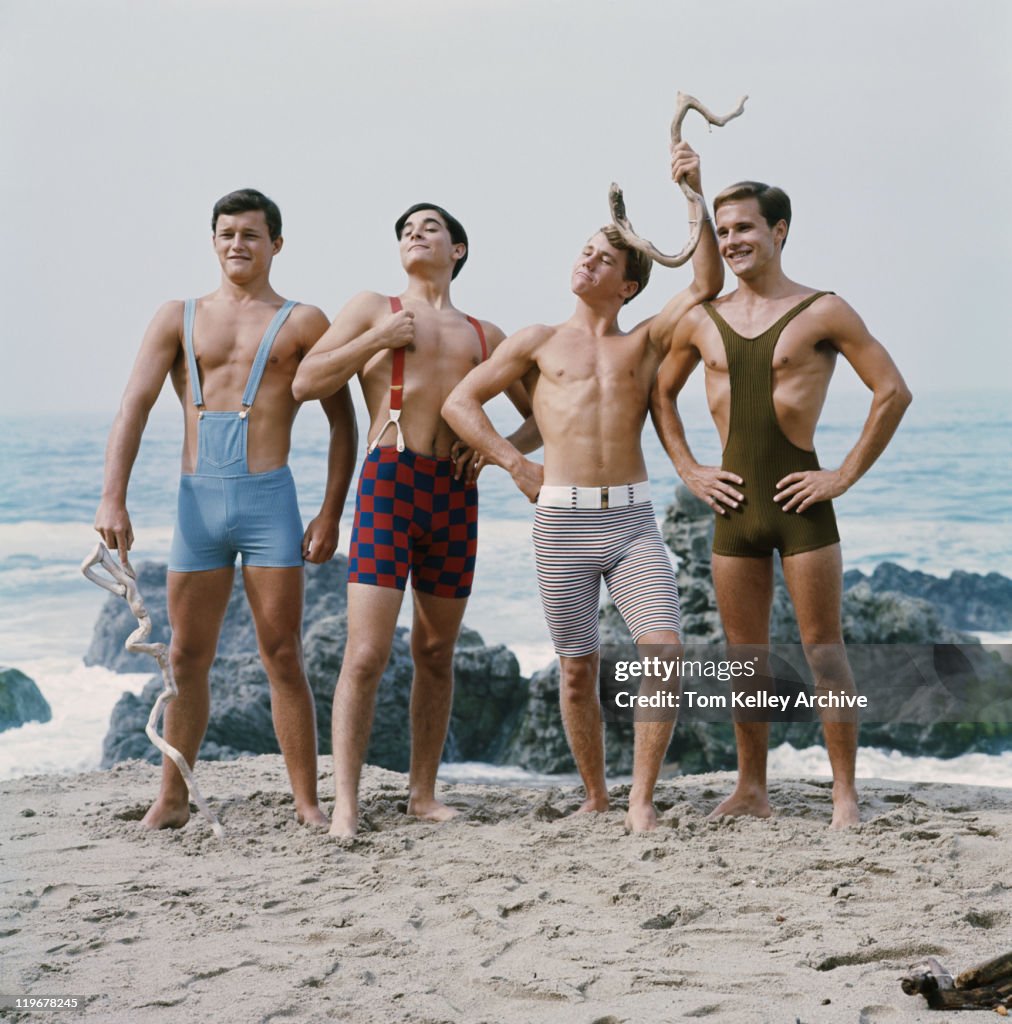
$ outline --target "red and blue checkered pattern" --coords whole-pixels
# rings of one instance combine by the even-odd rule
[[[454,479],[454,465],[451,459],[439,459],[388,446],[375,448],[364,461],[357,489],[355,518],[349,553],[349,582],[405,590],[409,570],[415,590],[445,598],[467,598],[471,592],[477,551],[477,486]]]

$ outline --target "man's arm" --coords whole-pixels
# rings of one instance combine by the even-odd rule
[[[372,356],[386,348],[402,348],[414,340],[414,313],[403,309],[396,313],[389,312],[389,299],[374,293],[364,291],[348,302],[328,329],[301,362],[292,385],[293,397],[301,402],[313,399],[322,399],[334,394],[358,372]]]
[[[488,360],[470,372],[451,392],[442,408],[442,416],[454,432],[468,445],[478,451],[485,461],[501,466],[509,472],[517,485],[531,501],[536,500],[543,478],[542,466],[527,460],[516,446],[497,432],[482,407],[484,403],[519,381],[536,366],[535,352],[542,339],[550,332],[550,328],[535,326],[522,330],[499,345]]]
[[[699,328],[704,314],[702,310],[693,309],[677,323],[668,353],[661,365],[651,393],[650,410],[655,429],[680,478],[690,491],[722,516],[727,514],[725,506],[736,509],[744,496],[732,486],[743,484],[742,478],[717,466],[703,466],[696,461],[687,442],[683,423],[677,409],[677,398],[700,359],[700,354],[692,340],[694,332]]]
[[[533,407],[526,380],[519,379],[512,382],[505,390],[505,394],[523,419],[523,423],[506,438],[519,452],[525,455],[540,448],[543,443],[539,429],[533,415]],[[496,343],[493,352],[504,339],[500,338]]]
[[[107,441],[102,497],[96,513],[94,527],[110,551],[117,551],[121,562],[125,562],[134,539],[132,526],[126,505],[126,499],[129,480],[149,414],[180,351],[180,331],[182,320],[182,302],[174,301],[165,304],[157,311],[146,331]]]
[[[693,204],[689,204],[690,225],[698,215],[704,218],[699,242],[692,256],[693,279],[688,287],[674,296],[650,323],[650,338],[664,351],[679,320],[692,307],[717,295],[723,286],[724,271],[708,210],[704,199],[699,213]],[[672,178],[676,181],[683,179],[702,197],[702,188],[699,157],[684,141],[676,147],[672,155]]]
[[[358,436],[354,410],[349,388],[345,385],[335,393],[320,401],[330,425],[326,487],[323,501],[319,514],[309,523],[303,538],[303,556],[308,562],[321,563],[332,559],[337,547],[340,521],[355,466]]]
[[[319,402],[330,424],[326,480],[324,498],[319,512],[309,524],[303,536],[302,549],[303,556],[308,562],[321,563],[331,559],[337,547],[340,521],[355,464],[357,444],[357,426],[349,388],[345,386]],[[315,306],[299,306],[298,311],[303,314],[300,324],[301,333],[300,348],[303,353],[303,361],[330,326],[325,314]]]
[[[542,446],[541,435],[533,416],[531,400],[524,380],[515,380],[503,390],[524,421],[506,440],[525,455]],[[463,475],[468,482],[474,482],[487,461],[480,453],[459,439],[450,452],[456,466],[455,476],[459,479]],[[506,338],[502,330],[493,324],[482,321],[489,348],[492,354]]]
[[[871,467],[890,441],[912,399],[912,395],[898,369],[885,349],[868,331],[859,315],[843,300],[835,296],[826,296],[820,302],[819,318],[824,335],[847,360],[873,395],[870,411],[857,442],[837,470],[820,470],[791,473],[778,482],[774,501],[782,503],[784,511],[804,512],[812,504],[837,497],[845,492]]]

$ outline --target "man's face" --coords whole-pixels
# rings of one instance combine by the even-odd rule
[[[571,277],[571,290],[579,297],[626,298],[635,293],[636,283],[625,279],[627,253],[612,246],[602,232],[598,232],[587,241],[574,265]]]
[[[737,277],[746,279],[755,275],[775,257],[786,235],[786,224],[782,221],[771,228],[763,217],[757,200],[753,197],[724,203],[716,213],[716,232],[721,255],[731,270]]]
[[[214,247],[223,271],[230,280],[236,283],[243,283],[269,272],[273,256],[280,250],[282,243],[281,237],[271,240],[264,212],[260,209],[233,214],[223,214],[218,217],[213,238]]]
[[[414,267],[452,268],[456,260],[463,256],[466,247],[461,243],[453,243],[448,227],[440,214],[433,210],[420,210],[411,214],[402,227],[399,243],[402,265],[409,273]]]

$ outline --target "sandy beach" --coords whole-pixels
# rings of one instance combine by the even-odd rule
[[[662,827],[651,835],[623,834],[624,786],[612,789],[615,810],[604,816],[562,820],[578,803],[578,791],[447,784],[442,792],[463,814],[441,827],[405,818],[406,777],[367,767],[363,808],[368,830],[353,840],[335,841],[296,825],[281,758],[265,756],[199,766],[200,783],[227,828],[223,842],[197,817],[182,832],[144,833],[136,825],[157,785],[157,768],[137,762],[78,776],[36,776],[0,784],[0,994],[85,996],[84,1012],[57,1018],[120,1022],[413,1022],[431,1024],[611,1024],[696,1019],[744,1022],[939,1022],[958,1015],[929,1011],[922,998],[904,996],[897,981],[907,966],[931,954],[955,972],[1009,947],[1012,790],[874,781],[861,783],[864,823],[844,833],[829,832],[829,780],[772,780],[771,793],[779,814],[771,821],[704,819],[732,778],[723,774],[666,779],[657,790]],[[330,789],[329,759],[322,760],[322,793]]]

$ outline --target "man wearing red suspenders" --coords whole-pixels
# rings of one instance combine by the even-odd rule
[[[359,779],[371,731],[377,687],[389,657],[407,579],[411,575],[414,599],[411,645],[414,668],[411,702],[411,754],[408,814],[441,822],[457,813],[435,798],[435,783],[451,709],[453,651],[474,576],[477,535],[477,497],[475,465],[441,416],[442,403],[456,384],[487,357],[504,336],[497,326],[466,316],[452,306],[449,287],[468,257],[467,235],[458,221],[440,207],[427,203],[411,206],[394,224],[408,286],[398,298],[366,291],[352,298],[301,365],[292,388],[298,400],[331,395],[358,374],[370,417],[369,444],[358,485],[354,529],[349,553],[348,638],[334,700],[333,745],[336,800],[330,834],[352,836],[357,828]],[[510,395],[521,414],[529,417],[530,407],[522,385]]]

